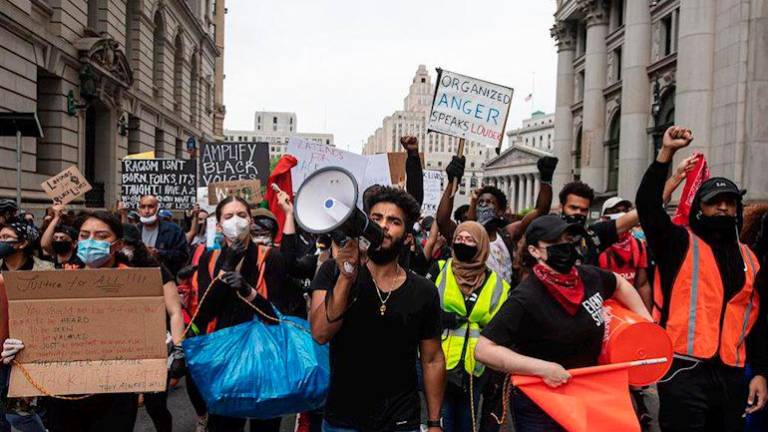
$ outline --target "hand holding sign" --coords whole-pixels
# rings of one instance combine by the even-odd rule
[[[91,186],[75,166],[71,167],[50,178],[41,184],[42,188],[55,204],[67,204],[87,192],[91,190]]]
[[[278,204],[285,214],[293,214],[294,207],[289,195],[285,191],[281,190],[277,184],[273,183],[272,182],[271,186],[274,191],[278,194],[277,196]]]

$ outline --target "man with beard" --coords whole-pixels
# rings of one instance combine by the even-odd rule
[[[732,181],[722,177],[713,177],[701,184],[692,202],[688,229],[674,224],[662,207],[662,193],[670,164],[676,151],[689,145],[694,137],[689,129],[673,126],[664,133],[662,149],[642,180],[636,200],[642,226],[657,261],[659,277],[654,286],[654,319],[665,328],[671,339],[675,355],[670,372],[658,385],[660,400],[660,426],[663,431],[704,430],[743,431],[745,415],[762,409],[768,395],[765,376],[768,371],[768,354],[764,289],[768,281],[754,253],[739,241],[738,234],[742,219],[742,193]],[[749,382],[745,378],[744,364],[749,363],[755,375]]]
[[[505,216],[508,202],[505,194],[496,187],[486,185],[473,194],[466,216],[467,220],[475,220],[486,228],[490,241],[490,254],[487,261],[487,266],[514,287],[519,279],[513,273],[512,264],[517,243],[523,235],[527,226],[536,218],[549,213],[552,200],[552,191],[551,182],[558,159],[553,157],[542,157],[537,163],[541,184],[535,209],[527,214],[521,221],[510,223]],[[454,199],[451,185],[455,178],[460,182],[464,172],[465,158],[454,156],[446,169],[449,182],[443,194],[437,210],[436,218],[440,232],[445,239],[452,239],[457,225],[451,218]]]
[[[441,344],[440,299],[433,283],[399,265],[398,258],[404,246],[405,238],[418,218],[420,207],[413,197],[402,190],[390,187],[383,187],[365,199],[369,218],[383,229],[384,239],[380,247],[368,250],[365,257],[360,257],[357,239],[350,239],[342,246],[335,245],[335,260],[329,260],[321,266],[311,285],[312,295],[310,318],[313,337],[319,343],[330,343],[331,380],[325,410],[324,431],[418,431],[420,427],[420,400],[417,388],[416,360],[421,361],[427,406],[429,432],[441,431],[440,409],[444,390],[446,370]]]

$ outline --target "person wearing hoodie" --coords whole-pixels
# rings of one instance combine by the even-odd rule
[[[694,138],[690,130],[672,125],[664,134],[662,148],[641,182],[636,201],[640,219],[649,247],[656,257],[658,274],[654,289],[654,319],[665,328],[671,339],[675,353],[671,370],[658,384],[660,400],[660,427],[665,431],[715,430],[740,431],[744,429],[744,416],[764,408],[768,394],[766,379],[768,368],[768,353],[765,310],[761,308],[768,275],[762,270],[754,253],[739,241],[738,233],[742,220],[742,193],[732,181],[722,177],[714,177],[702,183],[693,200],[689,218],[690,228],[685,228],[674,224],[663,208],[662,195],[670,164],[676,151],[689,145]],[[744,364],[749,364],[756,375],[750,380],[745,380]]]
[[[160,213],[158,197],[150,195],[143,195],[139,201],[140,229],[142,239],[152,256],[156,258],[170,270],[175,276],[188,260],[188,250],[186,238],[180,227],[174,223],[164,219]]]

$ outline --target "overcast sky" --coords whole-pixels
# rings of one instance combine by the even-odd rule
[[[534,92],[534,108],[549,112],[554,111],[556,74],[556,48],[549,34],[556,2],[548,0],[385,0],[227,0],[224,102],[227,108],[225,129],[254,130],[254,112],[258,110],[296,112],[299,132],[326,132],[334,134],[337,147],[360,153],[363,142],[381,125],[384,117],[401,108],[418,64],[425,64],[435,80],[434,68],[438,67],[513,87],[515,92],[507,128],[514,129],[531,114],[531,104],[523,101],[529,93]],[[532,87],[535,73],[535,92]]]

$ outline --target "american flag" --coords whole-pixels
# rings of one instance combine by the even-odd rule
[[[529,102],[532,98],[533,94],[532,93],[528,93],[530,94],[525,98],[525,102]]]

